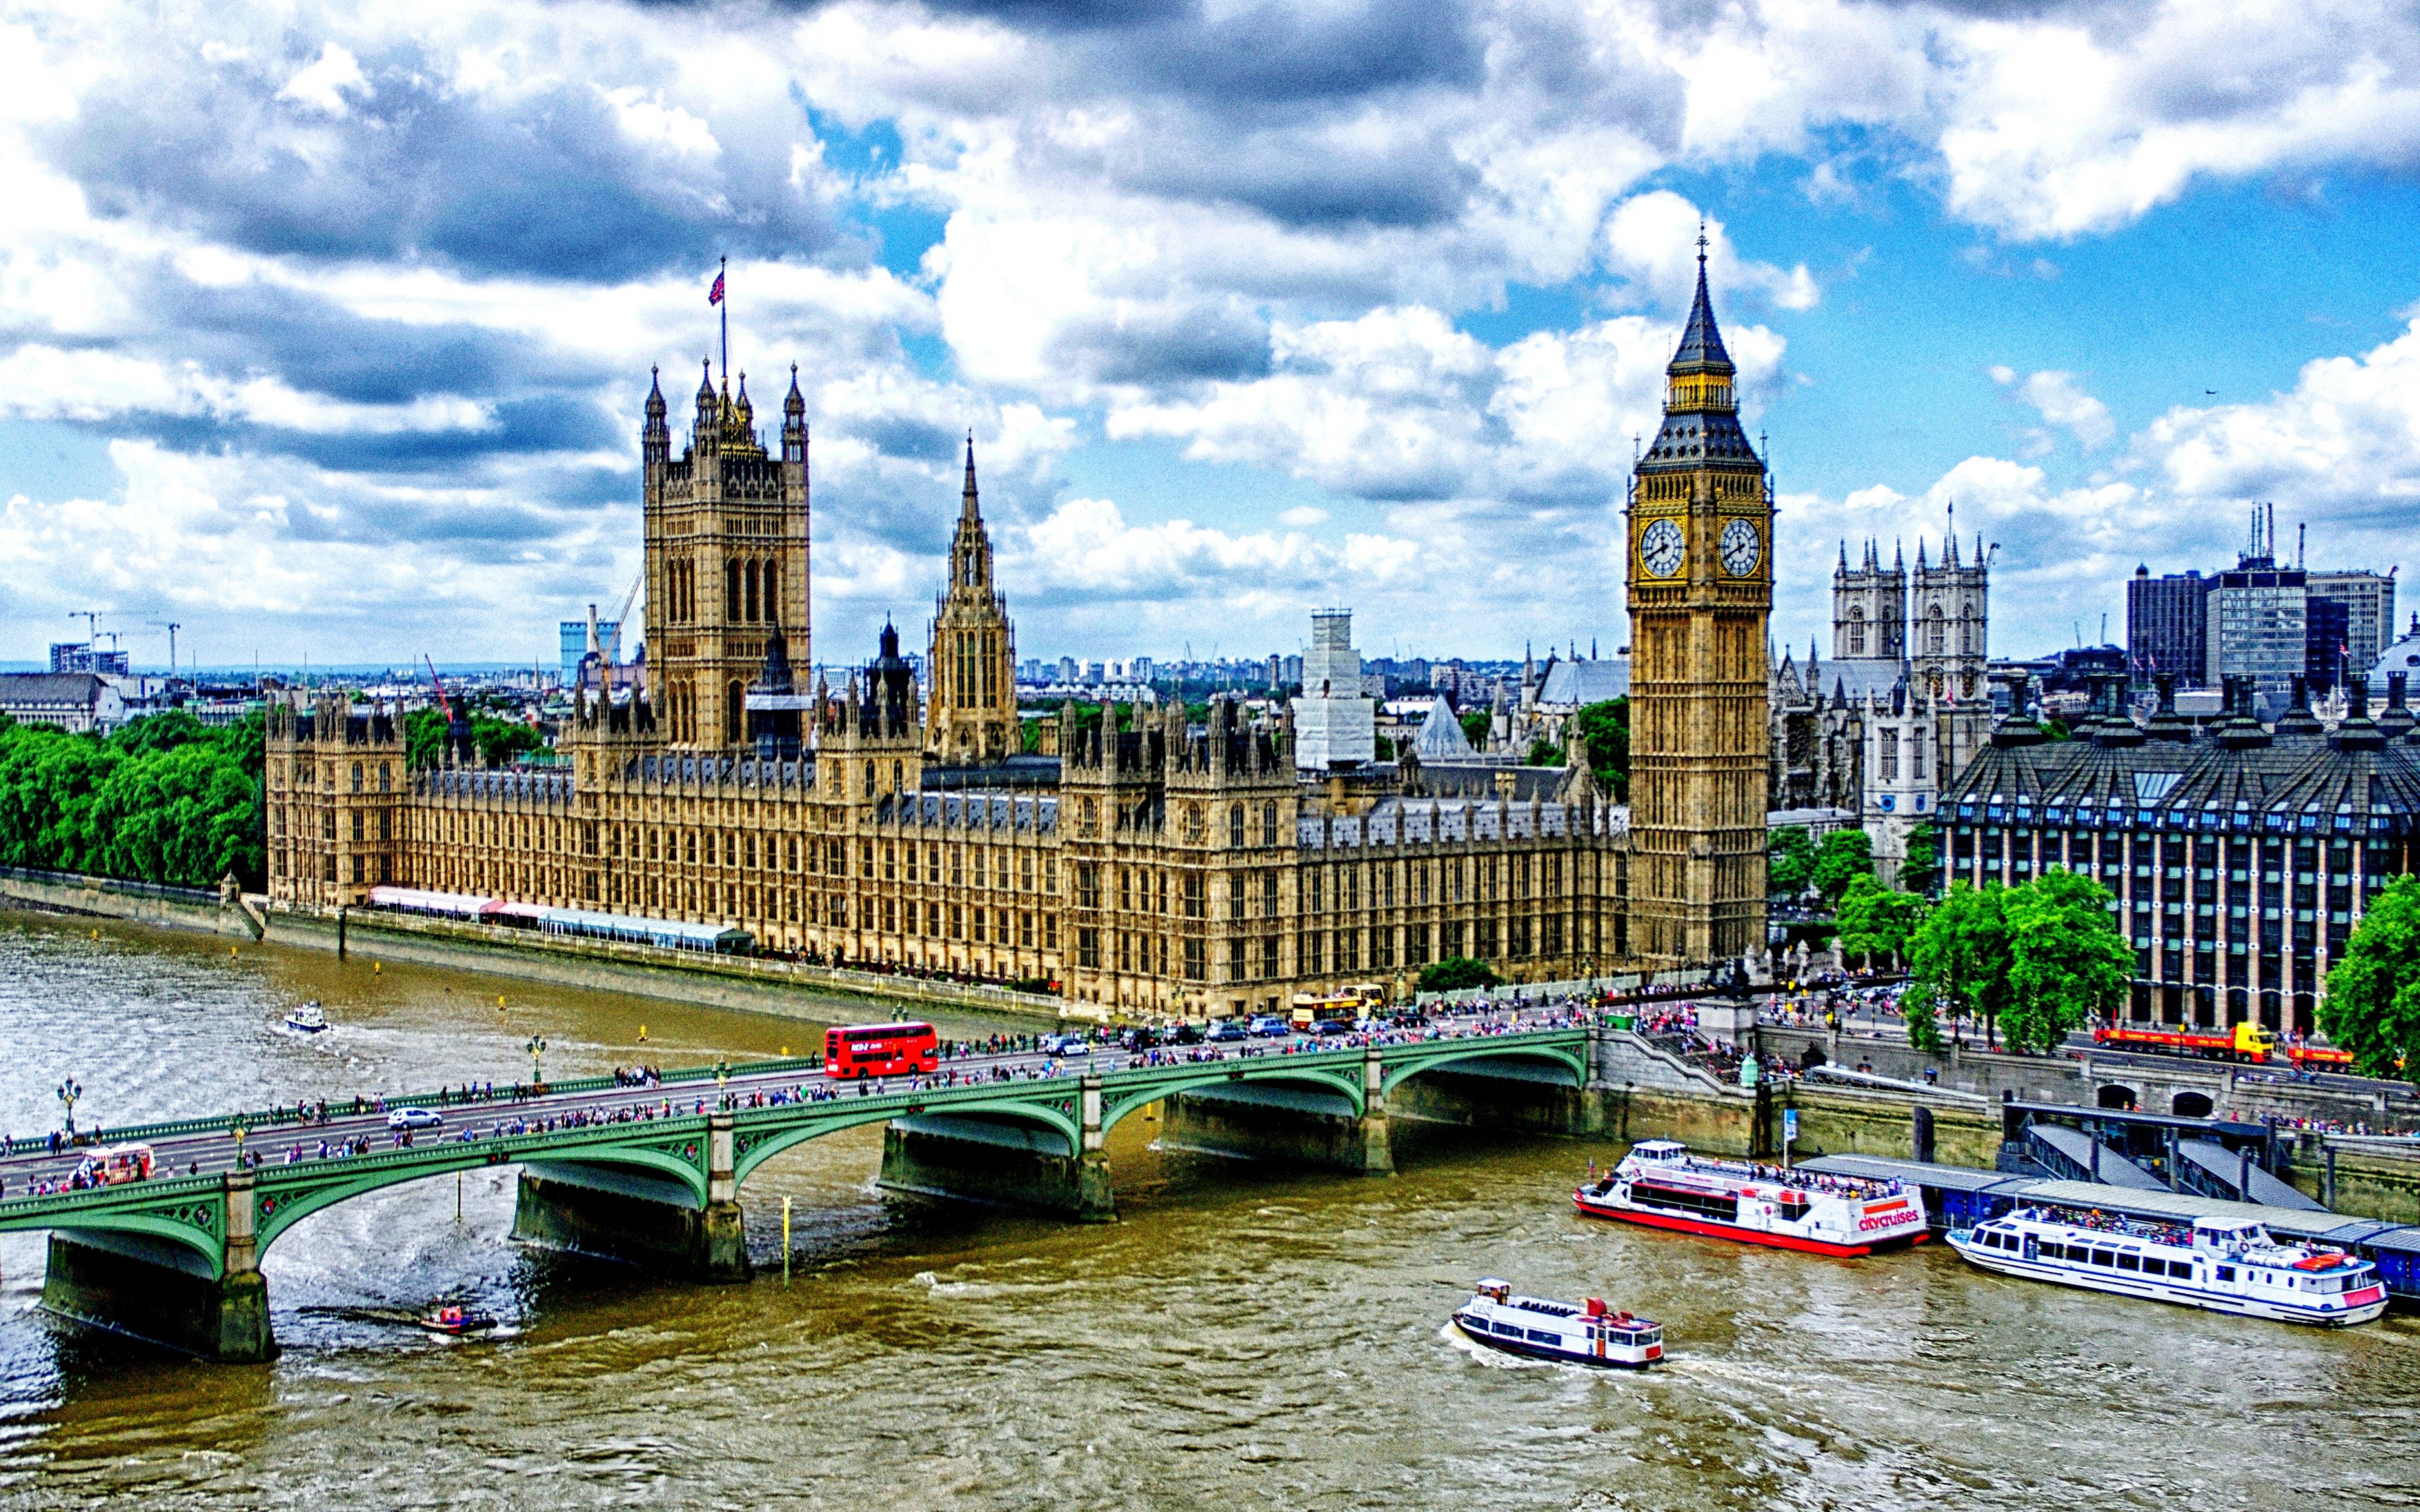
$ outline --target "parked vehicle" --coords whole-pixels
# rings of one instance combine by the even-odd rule
[[[432,1110],[417,1107],[404,1107],[389,1112],[386,1124],[390,1130],[419,1130],[442,1127],[444,1121],[442,1116]]]

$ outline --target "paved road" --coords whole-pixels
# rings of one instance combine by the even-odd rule
[[[358,1115],[351,1101],[330,1104],[323,1121],[315,1103],[308,1122],[264,1122],[240,1144],[227,1128],[148,1138],[156,1176],[211,1175],[237,1169],[239,1156],[260,1169],[299,1161],[338,1158],[349,1141],[357,1154],[396,1149],[402,1133],[389,1129],[389,1114],[407,1105],[426,1108],[445,1119],[442,1127],[410,1134],[414,1148],[461,1140],[467,1130],[475,1140],[549,1127],[703,1114],[725,1103],[737,1108],[799,1100],[840,1086],[823,1072],[789,1065],[761,1070],[736,1066],[720,1088],[709,1078],[514,1097],[510,1086],[464,1101],[458,1088],[445,1103],[424,1098],[409,1103],[367,1100]],[[1304,1036],[1259,1039],[1245,1043],[1165,1047],[1159,1054],[1178,1061],[1262,1057],[1567,1026],[1584,1021],[1559,1010],[1533,1009],[1518,1015],[1510,1011],[1433,1018],[1419,1026],[1315,1041]],[[1108,1040],[1078,1055],[1052,1057],[1033,1050],[948,1055],[934,1076],[846,1084],[850,1097],[861,1084],[881,1091],[1114,1072],[1138,1063],[1137,1057]],[[52,1152],[45,1140],[17,1142],[14,1152],[0,1156],[0,1199],[23,1198],[40,1182],[65,1182],[93,1151],[88,1146]]]

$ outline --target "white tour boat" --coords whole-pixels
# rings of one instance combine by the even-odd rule
[[[1896,1180],[1819,1175],[1776,1165],[1694,1155],[1680,1142],[1652,1139],[1636,1145],[1610,1175],[1575,1191],[1575,1205],[1585,1215],[1838,1257],[1854,1257],[1923,1241],[1929,1230],[1921,1192]]]
[[[313,1000],[290,1010],[283,1021],[285,1028],[298,1032],[315,1035],[330,1027],[319,1002]]]
[[[1473,1296],[1453,1314],[1452,1322],[1466,1336],[1488,1348],[1528,1358],[1602,1367],[1645,1368],[1663,1357],[1663,1335],[1661,1323],[1625,1312],[1609,1312],[1602,1299],[1589,1298],[1578,1305],[1512,1294],[1508,1282],[1489,1277],[1479,1282]]]
[[[2054,1208],[2033,1206],[1948,1236],[1949,1243],[1969,1261],[1983,1269],[2038,1280],[2273,1320],[2341,1327],[2373,1320],[2386,1311],[2388,1296],[2373,1264],[2332,1249],[2279,1242],[2257,1220],[2199,1218],[2191,1225],[2116,1219]]]

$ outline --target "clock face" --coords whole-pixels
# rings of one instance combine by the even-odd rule
[[[1720,560],[1727,572],[1735,577],[1746,577],[1755,570],[1761,559],[1761,551],[1759,533],[1751,523],[1744,519],[1733,519],[1727,524],[1720,537],[1719,548]]]
[[[1652,521],[1642,532],[1639,541],[1640,562],[1650,575],[1656,577],[1670,577],[1680,570],[1684,556],[1685,539],[1682,527],[1674,520],[1664,518]]]

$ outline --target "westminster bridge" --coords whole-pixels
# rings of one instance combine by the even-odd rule
[[[1120,1121],[1154,1103],[1165,1106],[1162,1145],[1380,1174],[1393,1169],[1388,1113],[1482,1127],[1581,1134],[1601,1129],[1608,1065],[1642,1048],[1636,1037],[1567,1014],[1495,1015],[1367,1035],[1338,1047],[1298,1040],[1134,1056],[1108,1047],[1067,1059],[1030,1054],[954,1056],[934,1075],[834,1083],[814,1059],[785,1058],[666,1072],[641,1083],[609,1077],[276,1108],[84,1133],[74,1143],[21,1144],[0,1159],[0,1229],[49,1232],[43,1305],[62,1315],[227,1363],[258,1362],[275,1354],[262,1254],[311,1213],[391,1187],[470,1169],[520,1166],[514,1237],[624,1260],[699,1282],[739,1282],[751,1277],[738,1192],[763,1163],[803,1141],[875,1122],[886,1124],[881,1185],[1104,1222],[1116,1216],[1105,1136]],[[101,1148],[149,1145],[154,1174],[116,1184],[71,1185],[74,1172]],[[388,1112],[407,1107],[441,1113],[444,1125],[405,1134],[390,1129]]]

